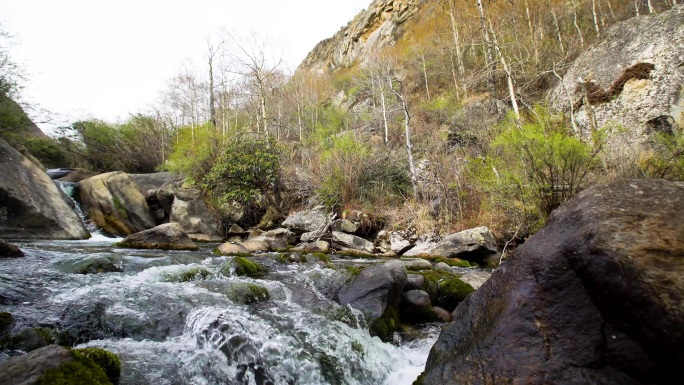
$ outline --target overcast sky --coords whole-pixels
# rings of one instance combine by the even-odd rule
[[[24,101],[46,109],[56,114],[52,123],[40,124],[45,128],[62,125],[78,119],[94,117],[110,121],[125,119],[130,113],[145,112],[147,107],[156,102],[168,79],[178,73],[183,65],[201,65],[206,48],[205,37],[213,35],[223,27],[234,31],[250,30],[279,43],[285,63],[293,70],[317,42],[331,36],[369,4],[371,0],[42,0],[0,0],[0,18],[6,31],[15,36],[12,56],[24,69],[28,77],[22,96]]]

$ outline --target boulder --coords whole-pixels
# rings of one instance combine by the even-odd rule
[[[424,322],[431,322],[438,319],[431,305],[429,293],[421,290],[411,290],[403,293],[401,297],[400,316],[403,321],[414,324]]]
[[[326,211],[323,206],[318,206],[309,210],[304,210],[292,213],[288,216],[282,224],[282,226],[296,233],[301,234],[303,233],[322,230],[329,222],[331,214]]]
[[[412,271],[428,270],[432,270],[433,266],[431,262],[423,259],[416,259],[412,260],[404,261],[404,264],[407,270]]]
[[[240,245],[244,248],[250,253],[259,252],[267,252],[271,250],[271,248],[268,242],[264,240],[255,240],[251,239],[241,243]]]
[[[94,385],[106,385],[118,382],[120,374],[120,362],[116,356],[101,349],[88,349],[71,350],[61,346],[51,345],[33,351],[25,355],[13,357],[6,362],[0,365],[0,370],[3,374],[0,378],[0,385],[26,385],[49,384],[79,384],[86,383]]]
[[[248,250],[240,244],[236,243],[231,243],[227,242],[222,244],[217,248],[220,254],[231,255],[235,255],[246,254],[250,251]]]
[[[339,247],[340,246],[351,249],[361,251],[368,253],[372,253],[374,251],[374,247],[373,243],[366,240],[360,237],[353,235],[335,231],[333,231],[332,236],[333,246]]]
[[[156,222],[144,197],[135,183],[124,172],[110,172],[86,179],[80,182],[79,197],[83,210],[96,226],[114,235],[127,236],[156,226]]]
[[[672,383],[684,375],[684,239],[684,221],[678,220],[684,210],[684,183],[659,180],[634,180],[586,189],[551,214],[545,227],[516,250],[478,291],[466,298],[453,313],[454,321],[445,328],[430,353],[425,371],[419,380],[423,385],[486,383],[494,378],[504,378],[512,383],[541,384],[558,383],[627,384]]]
[[[437,242],[431,241],[419,241],[411,248],[404,252],[402,256],[407,257],[428,257],[433,256],[431,253],[433,249],[437,246]]]
[[[360,224],[357,222],[353,222],[347,219],[338,219],[333,222],[331,226],[331,230],[336,231],[342,232],[350,234],[354,234],[360,227]]]
[[[303,243],[292,249],[292,251],[296,251],[312,253],[318,252],[327,253],[330,251],[330,246],[328,242],[324,241],[317,241],[315,242]]]
[[[197,250],[198,246],[191,240],[180,225],[176,223],[168,223],[137,233],[128,236],[116,245],[120,247],[143,249],[182,250]]]
[[[223,227],[220,221],[213,216],[201,198],[200,191],[195,189],[173,189],[174,197],[170,213],[170,222],[179,224],[187,234],[203,234],[216,237],[223,237]]]
[[[184,178],[182,175],[170,172],[157,172],[159,173],[135,174],[129,174],[130,179],[135,182],[138,187],[140,192],[144,195],[146,195],[148,191],[155,191],[155,193],[163,186],[169,184],[173,184],[182,182]]]
[[[602,33],[602,39],[584,52],[574,61],[564,76],[563,81],[554,88],[549,96],[551,106],[568,111],[573,107],[578,127],[585,138],[590,138],[593,119],[599,128],[612,125],[619,128],[614,135],[609,135],[605,152],[639,150],[639,145],[648,143],[648,134],[655,132],[671,133],[684,126],[684,110],[681,103],[684,98],[684,74],[681,64],[684,60],[684,7],[681,3],[657,15],[645,15],[617,23]],[[590,102],[591,112],[583,99],[586,93]],[[630,128],[626,133],[621,127]]]
[[[24,257],[24,253],[20,249],[20,248],[13,244],[7,242],[1,239],[0,240],[0,259],[5,258],[19,258]]]
[[[439,262],[434,266],[434,270],[439,271],[452,272],[452,269],[447,263],[443,262]]]
[[[70,206],[66,198],[44,170],[37,166],[5,142],[0,139],[0,198],[0,236],[11,239],[84,239],[90,236],[76,213]]]
[[[432,309],[438,319],[444,322],[450,322],[452,321],[452,317],[451,313],[444,309],[438,306],[434,306]]]
[[[408,238],[406,232],[392,232],[389,237],[390,245],[390,249],[396,253],[400,255],[410,249],[413,245]]]
[[[381,317],[389,305],[398,308],[404,287],[407,281],[407,275],[403,263],[395,260],[365,268],[357,275],[351,283],[342,287],[339,293],[339,300],[341,305],[349,305],[361,311],[372,319]]]
[[[484,265],[488,263],[490,258],[497,254],[497,249],[494,236],[488,228],[484,226],[466,230],[444,237],[429,253],[434,256],[452,258],[457,258],[476,262]]]
[[[407,281],[404,289],[405,291],[414,290],[423,290],[423,288],[425,284],[425,278],[423,275],[417,274],[408,274],[407,277]]]
[[[66,169],[70,171],[58,177],[53,177],[53,178],[63,182],[68,182],[77,183],[85,179],[89,178],[98,174],[97,172],[92,171],[84,169],[77,168],[73,169]],[[59,170],[64,170],[63,168]]]

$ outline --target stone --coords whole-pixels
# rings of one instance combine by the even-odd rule
[[[365,268],[357,275],[351,283],[342,287],[339,293],[339,300],[341,305],[346,305],[348,304],[357,309],[372,319],[381,317],[389,305],[397,308],[401,300],[401,295],[407,280],[407,275],[402,261],[393,260]]]
[[[437,317],[431,305],[429,293],[421,290],[410,290],[412,291],[407,291],[402,294],[400,308],[400,316],[401,320],[412,324],[435,321]]]
[[[90,237],[77,214],[70,205],[71,201],[66,198],[45,171],[37,166],[5,142],[0,140],[0,196],[0,234],[4,237],[10,239],[85,239]]]
[[[354,234],[360,227],[360,224],[356,222],[353,222],[347,219],[338,219],[333,222],[331,226],[331,230],[336,231],[342,232],[350,234]]]
[[[239,236],[244,236],[247,232],[241,227],[237,224],[233,223],[227,231],[227,234],[230,236],[238,235]]]
[[[437,246],[437,243],[432,241],[416,242],[416,244],[404,253],[403,253],[402,257],[428,257],[433,256],[431,253],[433,249]]]
[[[173,189],[174,196],[169,219],[170,222],[180,224],[183,229],[186,233],[201,234],[205,234],[210,236],[223,237],[223,227],[221,223],[209,210],[202,199],[199,190],[193,189]]]
[[[59,383],[67,384],[86,383],[94,385],[101,385],[112,384],[107,372],[113,371],[108,367],[103,367],[104,362],[96,362],[97,357],[90,358],[92,354],[88,353],[88,349],[80,350],[70,350],[64,347],[56,345],[50,345],[31,352],[27,354],[10,358],[7,362],[0,364],[0,373],[4,373],[0,378],[0,385],[36,385],[46,383],[54,384]],[[113,379],[118,378],[120,370],[119,366],[113,369],[114,373]]]
[[[176,223],[168,223],[128,236],[116,245],[120,247],[143,249],[182,250],[196,250],[199,248],[184,231],[182,227]]]
[[[452,317],[451,313],[444,309],[438,306],[434,306],[432,309],[439,320],[443,321],[444,322],[450,322],[452,321]]]
[[[292,213],[288,216],[282,224],[282,226],[296,233],[301,234],[314,231],[321,231],[329,222],[331,214],[326,211],[322,205],[309,210],[304,210]]]
[[[425,278],[423,275],[417,274],[408,274],[407,277],[407,281],[404,289],[405,291],[414,290],[423,290],[425,283]]]
[[[432,270],[433,266],[431,262],[423,259],[415,259],[413,260],[405,261],[404,264],[407,270],[414,271],[428,270]]]
[[[374,250],[374,244],[360,237],[350,234],[343,233],[341,232],[333,231],[332,236],[333,246],[340,246],[368,253],[372,253]]]
[[[462,281],[472,286],[476,290],[482,286],[491,276],[492,272],[487,270],[481,269],[468,269],[464,271],[462,269],[459,274]]]
[[[315,252],[319,252],[328,253],[330,250],[330,246],[328,242],[324,241],[316,241],[318,242],[303,243],[292,249],[292,251],[299,251],[312,253]]]
[[[268,246],[268,251],[276,251],[284,249],[296,242],[297,236],[289,230],[284,228],[280,228],[260,233],[259,235],[253,236],[250,235],[248,242],[262,242]]]
[[[137,185],[124,172],[112,172],[94,176],[80,182],[79,197],[83,210],[96,226],[113,235],[127,236],[156,226],[156,221],[143,195]]]
[[[251,253],[258,252],[266,252],[270,251],[270,247],[268,243],[266,241],[260,240],[248,240],[242,243],[241,242],[241,246]]]
[[[163,186],[169,184],[181,183],[184,179],[183,175],[171,172],[159,172],[157,173],[135,174],[129,174],[129,178],[138,185],[139,191],[146,196],[148,191],[153,191],[155,196],[158,190]]]
[[[250,252],[250,251],[240,244],[227,242],[222,244],[218,248],[218,253],[226,255],[237,255],[246,254]]]
[[[452,258],[457,258],[475,262],[486,265],[490,258],[497,253],[496,241],[490,230],[485,226],[475,228],[466,230],[444,237],[429,253],[433,256]]]
[[[186,235],[194,242],[205,243],[218,243],[223,242],[224,238],[220,236],[204,234],[202,233],[191,233]]]
[[[476,292],[466,298],[453,313],[454,320],[443,331],[430,353],[425,371],[418,381],[427,385],[441,384],[484,383],[493,378],[504,378],[513,383],[539,384],[558,383],[637,384],[670,383],[684,374],[684,258],[684,221],[676,220],[684,210],[684,182],[647,179],[618,182],[586,189],[551,214],[545,227],[519,247]]]
[[[5,258],[19,258],[24,257],[24,253],[22,252],[20,248],[13,244],[7,242],[1,239],[0,240],[0,259]]]
[[[443,262],[439,262],[434,266],[434,270],[439,271],[452,272],[452,269],[447,263]]]
[[[400,255],[409,250],[413,245],[405,236],[404,232],[392,232],[389,237],[390,245],[390,249],[396,253]]]
[[[681,66],[684,56],[684,8],[681,4],[656,15],[637,17],[617,23],[601,34],[602,39],[581,54],[571,65],[563,77],[563,81],[552,90],[549,96],[550,105],[556,109],[569,111],[571,107],[575,109],[575,119],[582,134],[587,139],[591,138],[592,119],[600,129],[607,126],[628,127],[627,132],[616,130],[607,136],[606,151],[637,151],[649,142],[649,134],[655,132],[671,133],[684,126],[684,110],[682,106],[684,75]],[[583,102],[585,88],[590,95],[591,112]]]

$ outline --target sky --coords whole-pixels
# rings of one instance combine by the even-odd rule
[[[294,70],[316,43],[333,35],[358,13],[370,4],[370,0],[90,0],[0,0],[0,21],[4,30],[14,36],[10,54],[28,76],[21,94],[23,103],[50,111],[50,119],[37,112],[30,112],[45,132],[80,119],[97,118],[112,122],[123,120],[131,114],[146,111],[159,100],[166,83],[184,67],[197,68],[202,65],[206,49],[206,37],[215,36],[223,28],[233,31],[253,31],[276,46],[276,55],[281,55],[287,67]]]

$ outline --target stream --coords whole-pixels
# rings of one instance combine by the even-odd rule
[[[112,246],[117,240],[96,233],[88,241],[14,241],[26,254],[25,258],[3,260],[0,264],[0,312],[11,312],[15,319],[14,333],[26,327],[46,327],[56,330],[60,340],[77,347],[100,347],[117,353],[122,361],[121,385],[222,384],[411,384],[423,369],[428,354],[440,331],[440,325],[427,325],[409,334],[397,335],[391,345],[369,335],[363,317],[353,309],[338,305],[334,300],[338,290],[351,276],[346,267],[374,262],[333,256],[331,261],[321,261],[309,254],[305,261],[290,262],[281,253],[262,254],[253,258],[267,268],[268,273],[257,278],[237,276],[231,264],[233,257],[213,255],[214,244],[205,244],[195,252],[120,249]],[[0,352],[0,363],[17,352]]]

